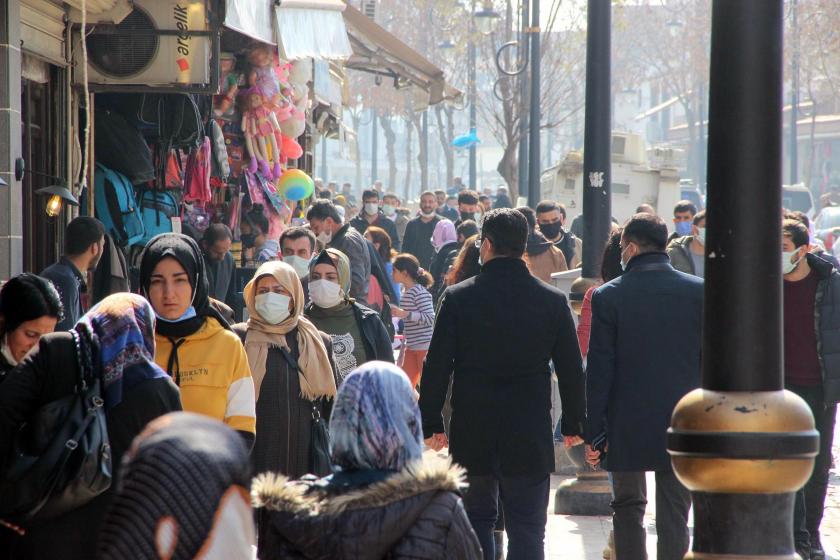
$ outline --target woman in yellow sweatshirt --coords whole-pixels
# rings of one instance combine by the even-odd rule
[[[248,361],[239,337],[231,331],[227,322],[210,303],[208,281],[201,252],[195,241],[183,234],[166,233],[155,237],[145,247],[140,266],[141,286],[157,317],[155,362],[170,374],[180,389],[184,410],[203,414],[218,419],[241,433],[250,447],[253,443],[255,434],[255,392]]]

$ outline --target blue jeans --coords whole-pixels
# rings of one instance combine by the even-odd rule
[[[540,474],[516,476],[492,475],[468,476],[469,487],[463,499],[467,514],[482,547],[484,560],[496,560],[493,533],[498,515],[498,505],[500,493],[505,515],[505,527],[508,537],[507,560],[544,560],[544,542],[550,486],[550,478],[548,473]]]

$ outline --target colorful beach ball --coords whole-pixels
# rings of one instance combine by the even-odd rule
[[[298,201],[310,197],[314,191],[314,183],[311,177],[300,169],[287,169],[280,177],[277,184],[279,194],[289,201]]]

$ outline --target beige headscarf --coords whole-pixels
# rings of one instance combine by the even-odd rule
[[[282,261],[269,261],[260,266],[252,280],[244,288],[244,297],[249,313],[248,327],[245,342],[245,348],[252,374],[258,399],[261,383],[265,375],[269,348],[273,346],[278,347],[289,348],[285,335],[297,327],[297,339],[299,351],[298,363],[300,367],[299,376],[302,397],[312,400],[322,397],[333,398],[336,394],[336,386],[328,353],[317,328],[303,315],[304,303],[304,293],[300,280],[292,267]],[[293,309],[287,320],[275,325],[266,323],[255,308],[256,286],[259,279],[265,276],[272,276],[291,294]]]

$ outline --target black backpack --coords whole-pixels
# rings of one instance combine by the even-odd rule
[[[75,393],[44,405],[21,428],[15,437],[12,456],[9,466],[0,479],[0,518],[15,525],[26,526],[64,514],[87,503],[110,487],[112,479],[111,455],[100,378],[93,369],[95,341],[73,329],[72,333],[75,343],[80,374]]]

